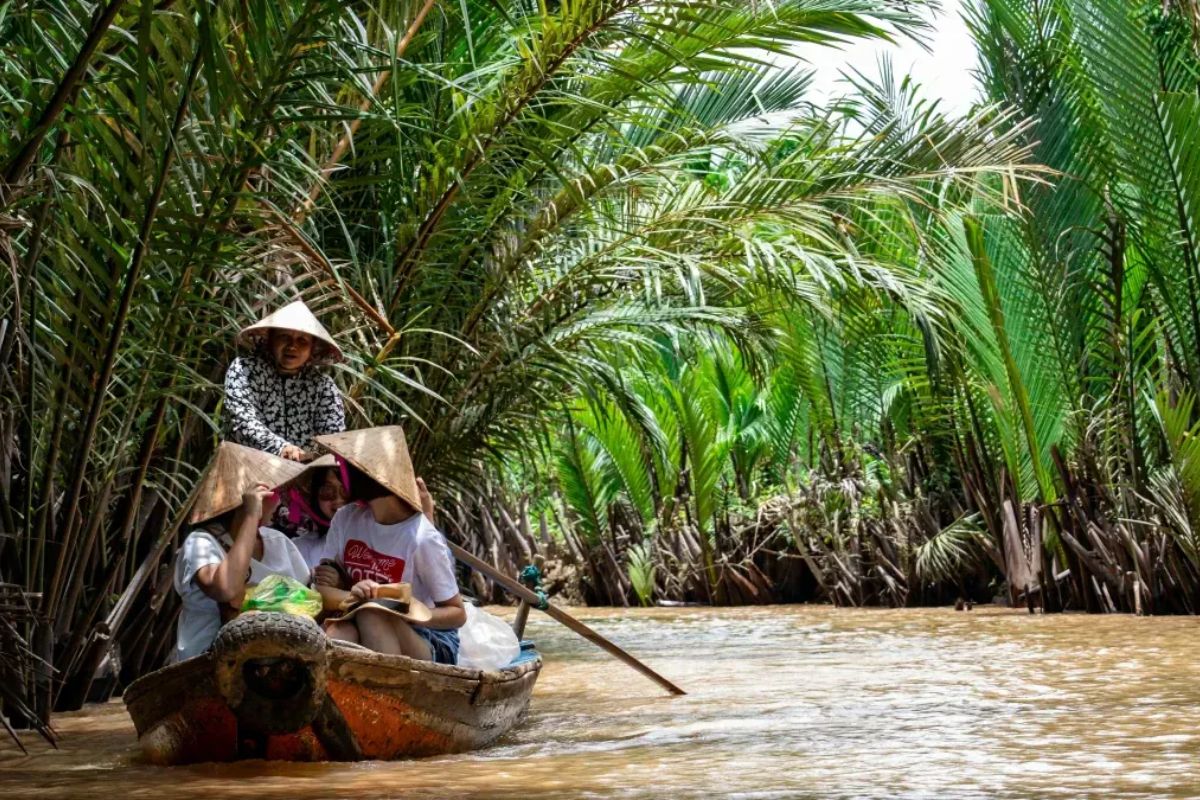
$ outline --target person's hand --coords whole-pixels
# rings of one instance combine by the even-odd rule
[[[341,588],[341,583],[339,574],[336,568],[326,563],[322,563],[315,567],[313,571],[313,581],[314,585],[331,587],[332,588]]]
[[[311,455],[298,446],[288,444],[283,447],[279,453],[280,457],[290,460],[301,462],[305,462],[311,459]]]
[[[248,518],[262,520],[267,506],[269,502],[271,513],[278,505],[278,499],[268,500],[274,492],[265,484],[259,483],[253,488],[248,490],[243,494],[242,511]]]
[[[435,510],[436,504],[431,494],[428,490],[425,483],[422,478],[418,477],[416,481],[423,514],[431,523],[435,523]]]
[[[350,590],[352,595],[361,600],[366,600],[375,598],[380,585],[376,582],[372,580],[366,579],[355,584]]]
[[[261,510],[259,519],[261,524],[268,524],[273,518],[276,511],[281,504],[282,494],[280,491],[268,491],[263,497]]]

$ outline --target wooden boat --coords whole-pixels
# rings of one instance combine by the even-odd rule
[[[242,615],[223,627],[210,652],[148,674],[129,685],[123,696],[147,759],[158,764],[177,764],[257,758],[298,761],[394,759],[467,751],[489,745],[517,724],[526,712],[542,661],[529,645],[511,665],[497,671],[481,671],[376,653],[361,647],[328,640],[313,620],[272,612]]]

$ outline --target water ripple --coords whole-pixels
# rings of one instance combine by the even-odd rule
[[[529,632],[548,659],[525,724],[487,751],[404,763],[339,765],[243,763],[156,770],[135,762],[131,725],[117,704],[61,718],[64,749],[23,758],[0,752],[0,790],[13,797],[63,798],[119,792],[122,799],[191,797],[522,798],[869,798],[912,800],[931,798],[1200,798],[1200,620],[1034,615],[984,608],[966,614],[945,610],[847,610],[802,606],[730,609],[579,610],[584,619],[690,691],[688,697],[671,698],[596,648],[542,617],[531,620]]]

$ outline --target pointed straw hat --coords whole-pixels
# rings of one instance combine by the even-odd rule
[[[419,513],[422,508],[414,471],[403,430],[400,426],[384,426],[372,428],[318,436],[315,440],[334,454],[341,457],[407,503]]]
[[[228,442],[222,442],[196,493],[196,501],[189,518],[189,525],[203,521],[237,508],[242,505],[244,492],[261,483],[273,488],[294,479],[305,470],[305,465],[291,461],[248,447]]]
[[[317,470],[337,467],[337,462],[335,456],[329,452],[319,457],[301,465],[302,471],[294,478],[279,487],[281,488],[306,487],[308,482],[312,480]]]
[[[331,335],[303,301],[297,300],[270,314],[261,320],[242,329],[237,336],[236,340],[239,345],[249,345],[265,338],[272,329],[291,330],[311,335],[315,339],[312,363],[330,363],[343,360],[344,355]]]

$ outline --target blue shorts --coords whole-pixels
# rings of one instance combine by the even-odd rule
[[[459,632],[455,629],[445,630],[433,629],[415,625],[411,625],[411,629],[420,636],[429,644],[434,662],[443,664],[456,665],[459,648]]]

